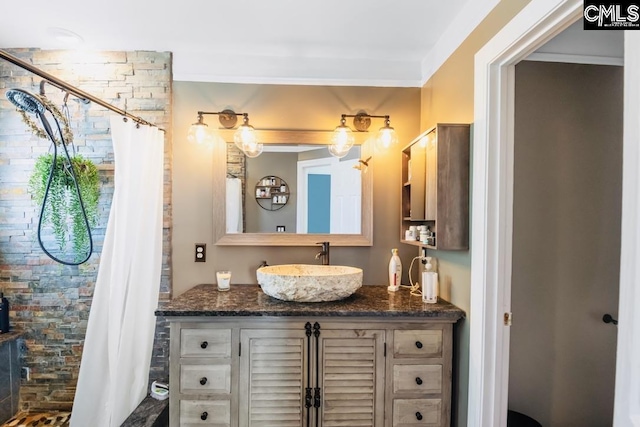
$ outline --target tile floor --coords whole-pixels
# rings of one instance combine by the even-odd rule
[[[3,424],[0,427],[69,427],[70,412],[58,412],[56,413],[19,413]]]

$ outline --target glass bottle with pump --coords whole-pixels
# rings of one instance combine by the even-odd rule
[[[431,262],[432,257],[425,257],[427,262],[421,275],[422,283],[422,298],[423,302],[428,303],[437,303],[438,295],[438,274],[434,271]]]

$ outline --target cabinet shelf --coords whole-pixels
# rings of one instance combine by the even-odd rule
[[[255,200],[262,209],[269,211],[276,211],[281,209],[289,202],[290,192],[288,191],[281,191],[282,189],[286,190],[290,189],[285,180],[277,176],[265,176],[255,185]]]
[[[415,240],[401,240],[401,244],[402,243],[415,246],[428,248],[429,249],[437,249],[436,247],[431,245],[425,244],[419,241]]]

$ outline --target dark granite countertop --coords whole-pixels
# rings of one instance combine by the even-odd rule
[[[169,410],[169,400],[167,399],[160,401],[155,399],[148,395],[124,422],[120,427],[163,427],[168,426]]]
[[[161,316],[328,316],[381,317],[411,317],[434,318],[456,321],[465,316],[465,312],[448,302],[440,299],[436,304],[424,304],[419,296],[411,296],[407,287],[397,292],[388,292],[386,286],[378,285],[363,286],[353,295],[343,300],[332,302],[310,303],[287,302],[276,299],[264,294],[258,285],[232,285],[230,291],[219,292],[215,285],[203,284],[195,287],[158,308],[154,314]]]

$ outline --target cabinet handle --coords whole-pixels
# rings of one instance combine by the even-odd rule
[[[423,345],[421,341],[416,341],[415,344],[418,349],[424,348],[423,347]]]
[[[200,384],[204,386],[207,382],[208,381],[206,377],[202,377],[204,378],[201,378],[199,382],[200,382]]]
[[[420,377],[416,377],[415,382],[416,380],[417,385],[422,385],[423,383],[423,381]]]
[[[207,419],[208,418],[208,414],[206,411],[202,413],[200,417],[203,421]]]
[[[200,346],[202,349],[206,349],[208,347],[208,343],[207,341],[203,341]]]
[[[416,412],[416,414],[415,415],[417,420],[419,421],[423,419],[423,417],[421,413],[420,412]]]

